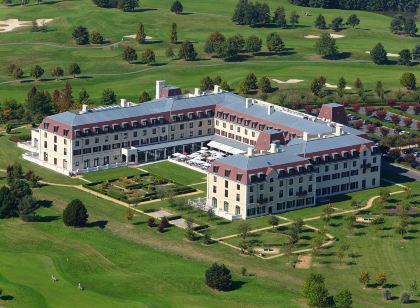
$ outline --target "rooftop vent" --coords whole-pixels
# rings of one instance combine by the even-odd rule
[[[85,113],[89,111],[88,105],[84,104],[83,103],[81,113]]]

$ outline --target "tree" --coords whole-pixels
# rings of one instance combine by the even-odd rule
[[[279,219],[278,217],[274,215],[270,215],[269,220],[269,224],[273,227],[273,231],[274,229],[279,223]]]
[[[178,0],[174,1],[170,8],[171,12],[178,14],[182,13],[183,11],[183,7],[182,3]]]
[[[290,15],[290,23],[294,29],[299,22],[299,20],[300,16],[295,12],[297,11],[292,11]]]
[[[105,41],[105,39],[102,34],[97,31],[92,31],[90,35],[90,42],[93,44],[103,44]]]
[[[171,27],[170,42],[170,43],[175,44],[177,43],[177,25],[176,23],[172,23]]]
[[[345,226],[349,231],[350,232],[352,231],[355,226],[356,218],[354,215],[349,215],[351,216],[345,216],[344,220]]]
[[[152,100],[151,99],[151,97],[148,92],[144,91],[143,91],[139,97],[139,98],[138,102],[140,103],[144,103],[144,102]]]
[[[323,275],[311,273],[305,280],[303,287],[303,294],[306,299],[307,297],[307,304],[312,307],[326,307],[328,302],[328,291],[325,286],[324,279]]]
[[[338,54],[338,49],[336,45],[336,40],[329,35],[331,34],[326,33],[322,33],[319,40],[316,42],[315,47],[316,52],[320,55],[326,58],[333,58],[337,56]]]
[[[376,111],[376,115],[378,118],[379,119],[383,121],[386,117],[387,115],[387,111],[384,109],[380,109]]]
[[[78,26],[73,30],[72,37],[75,40],[76,44],[81,45],[89,44],[89,33],[86,27],[82,26]]]
[[[359,275],[359,282],[366,288],[368,285],[370,281],[370,276],[368,272],[362,271]]]
[[[36,79],[37,80],[44,74],[44,70],[41,66],[37,65],[36,65],[31,68],[31,70],[30,75]]]
[[[25,109],[27,118],[32,120],[41,121],[44,116],[52,114],[52,103],[50,94],[46,91],[38,91],[34,86],[29,92],[26,101]]]
[[[325,206],[322,211],[322,217],[325,223],[328,224],[330,222],[332,213],[334,212],[334,210],[331,204],[329,204]]]
[[[104,89],[102,93],[102,103],[106,105],[112,105],[116,103],[117,99],[115,92],[111,89],[109,88],[105,89]]]
[[[332,21],[331,26],[332,30],[333,30],[337,32],[339,32],[341,29],[343,22],[343,18],[341,16],[334,18]]]
[[[383,272],[377,272],[375,275],[376,284],[380,287],[381,287],[386,283],[387,279],[386,274]]]
[[[232,48],[237,50],[238,52],[244,49],[245,40],[241,34],[235,34],[227,40],[232,46]]]
[[[225,80],[223,80],[220,85],[221,89],[225,91],[230,91],[230,87],[227,81]]]
[[[385,91],[384,91],[382,82],[381,81],[377,81],[375,87],[375,92],[379,99],[380,97],[381,101],[384,101],[384,95]]]
[[[122,56],[122,59],[130,63],[131,62],[137,60],[138,58],[136,50],[129,46],[126,46],[124,49]]]
[[[242,80],[239,85],[239,92],[242,94],[248,94],[250,91],[251,90],[247,82],[245,81],[247,80]]]
[[[236,56],[239,52],[239,45],[242,43],[238,43],[237,38],[238,37],[230,37],[225,41],[216,46],[216,56],[220,58],[231,58]]]
[[[418,43],[412,51],[412,56],[413,60],[420,61],[420,43]]]
[[[171,58],[173,58],[175,55],[173,50],[171,46],[170,46],[166,49],[165,53],[166,57]]]
[[[264,76],[260,78],[257,85],[259,90],[264,94],[270,93],[272,90],[272,88],[271,83],[269,78],[265,76]]]
[[[118,8],[124,11],[125,12],[133,12],[138,6],[139,8],[139,0],[119,0],[118,3]]]
[[[405,112],[409,109],[410,105],[409,104],[405,102],[401,102],[400,105],[400,110],[401,110]]]
[[[245,240],[248,236],[250,231],[251,231],[251,227],[248,222],[244,221],[239,225],[238,230],[240,234],[240,237]]]
[[[84,103],[88,103],[89,101],[89,97],[90,97],[86,89],[84,88],[82,88],[79,92],[79,103],[84,104]]]
[[[418,285],[416,280],[413,280],[410,284],[410,291],[414,294],[412,295],[416,295],[418,290]]]
[[[205,41],[204,51],[208,54],[212,54],[216,52],[216,51],[220,46],[220,45],[226,41],[225,37],[222,33],[218,32],[211,32],[209,36],[206,42]]]
[[[318,97],[320,97],[322,94],[322,92],[324,85],[322,82],[320,78],[317,78],[313,80],[310,87],[312,93]]]
[[[134,213],[134,210],[131,208],[127,208],[125,212],[125,215],[124,216],[126,221],[131,221],[133,219],[135,211]]]
[[[415,37],[418,30],[418,29],[416,25],[416,20],[413,18],[415,17],[409,17],[404,19],[404,33],[410,36]]]
[[[379,43],[374,46],[374,48],[370,51],[370,55],[372,60],[375,64],[384,64],[388,62],[387,53],[384,48],[384,46],[380,43]]]
[[[400,121],[401,119],[401,117],[399,115],[395,114],[391,114],[390,117],[392,122],[397,125]]]
[[[339,97],[343,97],[343,96],[345,92],[346,84],[346,80],[342,77],[341,77],[338,82],[337,87],[337,92],[339,96]]]
[[[411,64],[412,57],[411,53],[409,49],[404,49],[400,51],[399,56],[398,63],[401,65],[411,66],[412,62]]]
[[[147,49],[143,51],[142,56],[142,62],[149,65],[153,63],[155,63],[155,55],[154,51],[150,49]]]
[[[403,31],[403,27],[404,25],[405,19],[403,16],[399,15],[395,15],[391,21],[390,25],[390,29],[392,33],[399,33]]]
[[[285,28],[287,27],[287,23],[285,11],[284,7],[279,7],[274,11],[273,22],[274,24],[281,28]]]
[[[78,75],[81,74],[81,70],[80,66],[76,63],[71,63],[69,66],[69,74],[74,76],[73,77],[75,78],[77,74]]]
[[[82,227],[86,225],[88,217],[88,213],[86,208],[82,202],[78,199],[73,199],[67,206],[64,210],[63,213],[63,221],[66,226],[78,227]]]
[[[232,286],[232,279],[230,271],[224,264],[220,265],[216,263],[214,263],[205,273],[205,281],[206,285],[213,289],[219,290],[221,291],[225,291],[229,290]]]
[[[258,52],[261,50],[262,46],[262,40],[258,37],[254,35],[251,36],[250,36],[245,40],[245,44],[244,47],[247,52]]]
[[[254,73],[250,73],[246,76],[245,81],[246,85],[247,83],[248,89],[252,90],[257,89],[257,79]]]
[[[392,299],[392,295],[390,290],[389,289],[385,289],[387,290],[384,290],[383,295],[386,301],[387,299],[388,301]]]
[[[146,39],[146,35],[143,23],[139,22],[135,38],[138,43],[141,44],[145,43]]]
[[[2,186],[0,189],[0,218],[8,218],[17,216],[17,206],[18,202],[16,199],[14,195],[11,191],[7,186]]]
[[[211,90],[214,88],[214,83],[212,79],[208,76],[207,76],[203,78],[201,82],[201,86],[200,88],[202,91]]]
[[[13,71],[12,76],[14,77],[12,78],[18,79],[22,78],[24,76],[24,72],[20,67],[16,67]]]
[[[400,79],[400,83],[409,90],[415,90],[416,88],[416,78],[414,74],[409,72],[404,72]]]
[[[235,22],[240,25],[244,25],[246,24],[245,20],[246,14],[247,16],[250,12],[249,7],[248,0],[239,0],[235,9],[232,17],[232,21]]]
[[[12,63],[13,64],[9,64],[7,68],[7,72],[9,76],[13,75],[14,70],[19,67],[16,64]]]
[[[319,29],[326,29],[327,27],[325,17],[321,14],[319,14],[316,18],[314,24],[315,27]]]
[[[215,213],[213,209],[211,208],[210,207],[207,211],[207,217],[209,221],[212,221],[215,217]]]
[[[149,220],[148,221],[147,223],[148,227],[149,227],[151,228],[155,226],[155,218],[151,217],[147,219]]]
[[[359,25],[360,21],[360,19],[356,16],[358,15],[353,14],[349,16],[347,20],[346,24],[352,26],[353,28],[358,25]]]
[[[58,66],[54,68],[52,72],[52,76],[56,78],[56,79],[60,79],[59,78],[64,76],[64,69],[61,67]]]
[[[184,41],[181,45],[178,55],[179,58],[188,61],[192,61],[196,59],[197,58],[197,54],[194,48],[194,45],[189,41]]]
[[[278,33],[269,33],[267,37],[266,42],[268,50],[271,52],[279,53],[284,50],[285,46],[284,42]]]
[[[352,306],[352,296],[351,292],[347,289],[343,289],[345,290],[342,290],[334,296],[334,301],[337,308],[351,308]]]

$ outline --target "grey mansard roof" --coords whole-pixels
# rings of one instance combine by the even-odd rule
[[[163,98],[128,107],[114,106],[96,108],[85,113],[78,111],[69,111],[50,116],[47,118],[70,126],[80,126],[103,122],[122,120],[128,118],[146,116],[166,112],[170,112],[175,115],[179,113],[183,110],[194,108],[205,108],[217,105],[224,109],[223,107],[268,121],[298,130],[308,132],[312,134],[320,134],[331,133],[334,129],[321,120],[312,121],[288,112],[277,110],[268,115],[267,106],[260,104],[253,104],[246,109],[245,98],[229,92],[224,92],[216,94],[204,95],[196,97],[185,97]],[[353,133],[361,133],[351,128],[345,127],[344,130]]]

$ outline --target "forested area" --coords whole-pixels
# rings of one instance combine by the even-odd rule
[[[415,12],[420,4],[420,0],[290,0],[291,3],[296,5],[312,7],[329,8],[341,9],[356,10],[381,11],[398,11]]]

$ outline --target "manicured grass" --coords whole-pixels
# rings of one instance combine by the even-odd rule
[[[141,166],[141,169],[145,170],[151,173],[184,185],[189,185],[197,183],[206,182],[206,175],[204,174],[190,169],[167,161],[162,161],[164,162],[160,162],[143,166]]]
[[[304,79],[303,83],[295,85],[280,85],[280,89],[288,88],[308,91],[312,80],[322,72],[329,82],[336,83],[341,76],[345,77],[350,86],[358,76],[363,82],[367,90],[373,88],[377,80],[381,80],[387,90],[400,88],[399,77],[406,71],[412,71],[419,79],[418,70],[397,65],[376,65],[370,62],[370,57],[364,52],[372,49],[377,42],[382,42],[388,52],[396,53],[405,48],[414,49],[416,38],[395,35],[389,32],[391,17],[369,12],[310,8],[312,16],[303,16],[301,7],[291,5],[288,0],[267,0],[272,12],[280,5],[285,6],[288,16],[293,9],[301,14],[299,26],[294,29],[261,28],[236,25],[230,20],[237,0],[203,2],[191,0],[183,0],[186,15],[175,15],[168,10],[173,0],[145,0],[140,3],[144,9],[131,13],[124,13],[119,10],[97,8],[89,0],[76,0],[39,5],[4,7],[0,10],[0,21],[11,17],[27,20],[38,18],[54,18],[47,32],[30,32],[30,27],[25,27],[12,32],[0,34],[0,66],[5,67],[12,62],[22,66],[27,77],[32,65],[41,64],[46,72],[44,77],[49,78],[54,67],[59,65],[67,69],[71,61],[81,64],[83,74],[93,78],[22,83],[13,82],[11,76],[0,75],[0,82],[12,82],[0,85],[0,97],[13,97],[23,102],[28,90],[34,85],[50,91],[57,88],[61,89],[66,81],[71,81],[75,98],[82,87],[87,89],[92,100],[98,103],[105,88],[113,88],[119,96],[135,101],[143,90],[153,92],[154,80],[166,78],[169,82],[189,89],[196,87],[204,76],[219,74],[235,88],[248,72],[253,71],[258,75],[281,79]],[[219,31],[229,36],[240,32],[243,36],[257,35],[264,40],[269,33],[275,31],[280,33],[289,51],[280,55],[270,56],[264,53],[257,55],[247,54],[248,59],[234,62],[225,62],[220,59],[211,58],[202,51],[206,40],[211,31]],[[340,32],[346,37],[337,40],[340,51],[347,52],[349,58],[338,61],[326,61],[315,55],[315,40],[303,38],[308,34],[318,35],[323,31],[313,28],[314,19],[322,12],[329,23],[334,17],[341,16],[345,19],[355,12],[361,20],[361,24],[354,29],[348,28]],[[107,48],[103,49],[84,47],[76,49],[71,37],[72,29],[79,25],[84,25],[91,31],[99,31],[111,42],[120,42],[125,35],[135,34],[138,21],[143,21],[147,35],[152,36],[157,42],[141,45],[136,44],[134,40],[125,38],[119,48]],[[168,59],[165,55],[172,22],[177,22],[179,41],[188,40],[194,42],[201,60],[191,63]],[[158,65],[128,64],[121,59],[122,47],[130,44],[135,47],[139,55],[148,47],[155,51]],[[367,60],[367,63],[357,63],[352,60]],[[51,45],[35,45],[30,43],[46,43]],[[24,43],[23,45],[7,45],[11,43]],[[274,94],[272,99],[277,101],[278,94]],[[174,44],[175,54],[180,48]]]
[[[123,177],[131,176],[135,176],[140,174],[144,172],[137,169],[128,167],[121,167],[119,168],[111,169],[95,172],[87,173],[83,175],[83,179],[84,178],[89,181],[94,182],[98,182],[117,179]]]

